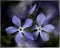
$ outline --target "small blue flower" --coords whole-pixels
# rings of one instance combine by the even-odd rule
[[[47,41],[49,40],[49,34],[48,33],[52,32],[55,28],[53,25],[49,24],[42,27],[42,24],[45,22],[46,16],[42,13],[38,15],[36,21],[37,19],[37,23],[39,23],[32,29],[36,29],[37,31],[33,33],[35,37],[36,40],[38,36],[39,33],[40,35],[42,39],[42,40]]]
[[[17,44],[20,42],[23,37],[22,33],[24,33],[24,34],[27,39],[34,40],[34,39],[31,33],[26,31],[27,30],[23,30],[26,28],[31,26],[33,22],[32,19],[26,19],[25,23],[22,27],[21,24],[21,20],[18,20],[20,19],[15,16],[13,16],[12,21],[17,27],[9,26],[11,27],[6,28],[5,32],[6,31],[9,35],[10,34],[14,33],[18,31],[18,33],[15,37],[15,40]]]
[[[36,4],[29,10],[29,14],[33,14],[33,12],[34,12],[36,8]]]

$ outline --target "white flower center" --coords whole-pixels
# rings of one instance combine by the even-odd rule
[[[40,27],[42,26],[38,27],[37,31],[38,29],[38,32],[40,32],[42,31],[42,27]]]
[[[23,32],[24,28],[20,27],[18,30],[19,32]]]

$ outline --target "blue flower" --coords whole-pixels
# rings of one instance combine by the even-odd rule
[[[37,23],[39,23],[32,29],[36,29],[37,31],[32,34],[36,37],[34,38],[37,39],[38,35],[39,33],[43,41],[48,41],[49,39],[49,34],[48,33],[52,32],[55,28],[53,25],[49,24],[42,26],[46,19],[46,16],[42,13],[38,15],[36,21],[37,19]]]
[[[22,27],[21,24],[21,20],[18,20],[20,19],[15,16],[13,16],[12,21],[17,27],[9,26],[11,27],[6,28],[5,32],[6,31],[9,35],[10,34],[14,33],[18,31],[17,35],[15,36],[15,40],[17,44],[21,41],[22,37],[23,39],[24,37],[22,34],[23,32],[26,38],[27,39],[34,40],[34,39],[31,33],[25,30],[25,28],[30,27],[31,26],[33,22],[32,19],[26,19],[25,23]]]
[[[33,14],[33,12],[34,12],[36,8],[36,4],[29,10],[29,14]]]

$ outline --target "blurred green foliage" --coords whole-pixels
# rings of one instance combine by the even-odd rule
[[[48,47],[58,47],[59,45],[59,38],[58,38],[54,36],[52,36],[48,42],[46,42],[45,46]]]

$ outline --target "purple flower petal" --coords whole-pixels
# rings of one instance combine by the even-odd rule
[[[33,33],[35,41],[38,37],[39,31],[38,33],[37,31]]]
[[[19,32],[15,37],[15,41],[18,45],[20,43],[23,38],[23,36],[21,32]]]
[[[23,32],[26,38],[32,40],[34,40],[32,33],[25,31]]]
[[[46,24],[43,28],[44,31],[48,32],[52,32],[55,28],[53,25],[49,24],[47,26]]]
[[[33,20],[31,19],[26,19],[25,24],[22,26],[25,28],[32,26]]]
[[[36,8],[36,4],[29,10],[29,14],[33,14],[33,13]]]
[[[17,28],[11,26],[11,27],[6,28],[6,30],[5,31],[9,34],[15,33],[17,30]]]
[[[48,34],[45,32],[40,32],[40,35],[43,41],[48,41],[49,39],[49,34]]]
[[[19,27],[21,27],[21,22],[18,17],[14,16],[13,15],[12,22]]]
[[[41,26],[46,18],[44,14],[42,13],[38,15],[37,18],[38,25]]]
[[[32,28],[33,30],[38,28],[37,24],[36,26],[35,26]]]

